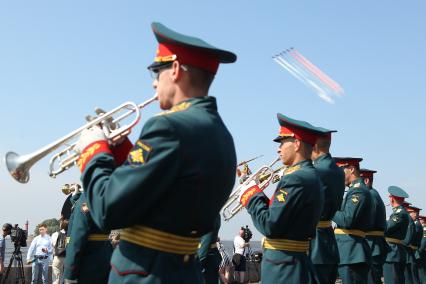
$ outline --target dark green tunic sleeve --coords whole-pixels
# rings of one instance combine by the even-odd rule
[[[348,192],[345,198],[344,206],[341,210],[336,212],[332,220],[341,228],[354,228],[354,225],[357,221],[362,210],[365,210],[366,206],[365,194],[356,190],[357,189],[352,189],[348,191]]]
[[[301,200],[303,193],[303,184],[299,180],[297,175],[291,174],[283,176],[276,189],[271,206],[268,206],[269,199],[262,193],[257,194],[251,198],[247,206],[247,210],[252,217],[254,225],[261,233],[267,237],[272,237],[282,232],[282,228],[288,227],[292,221],[290,215],[295,208],[302,204]]]
[[[126,227],[136,224],[142,215],[151,210],[162,198],[166,198],[165,193],[166,189],[171,187],[173,182],[176,178],[179,166],[179,142],[176,138],[172,125],[165,116],[157,116],[152,118],[144,125],[139,139],[131,151],[125,164],[117,168],[112,156],[104,153],[97,155],[90,161],[82,175],[82,182],[85,189],[84,193],[88,201],[94,221],[100,227],[107,230]]]

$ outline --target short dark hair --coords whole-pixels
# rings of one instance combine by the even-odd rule
[[[216,75],[205,70],[191,66],[186,65],[182,64],[189,70],[186,71],[190,74],[189,78],[189,82],[194,86],[198,88],[203,89],[206,91],[208,91],[214,79],[215,76]]]
[[[4,229],[2,230],[9,231],[14,227],[9,223],[5,223],[2,228]]]
[[[39,228],[44,227],[46,229],[47,229],[47,225],[43,223],[42,222],[39,226]]]

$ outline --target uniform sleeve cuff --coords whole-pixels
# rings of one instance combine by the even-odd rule
[[[256,194],[262,192],[258,185],[254,185],[245,191],[241,197],[240,201],[243,206],[246,207],[252,197]]]
[[[97,141],[92,143],[87,146],[81,154],[77,163],[79,167],[81,172],[83,172],[84,171],[86,166],[90,161],[93,157],[100,153],[103,153],[112,154],[111,150],[110,150],[108,142],[104,140],[100,141]]]

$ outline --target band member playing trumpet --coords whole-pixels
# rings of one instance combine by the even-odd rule
[[[322,134],[317,128],[303,121],[294,120],[278,113],[278,120],[281,127],[279,135],[274,141],[280,143],[278,152],[282,162],[288,167],[284,173],[271,200],[268,199],[258,186],[258,182],[253,181],[247,186],[246,190],[242,190],[240,200],[251,216],[255,226],[266,237],[263,242],[264,252],[261,271],[261,283],[309,283],[314,281],[315,277],[311,262],[307,254],[309,247],[309,239],[315,237],[317,224],[319,220],[324,200],[324,193],[320,179],[311,161],[312,148],[318,136]]]
[[[236,61],[236,54],[219,49],[198,38],[184,35],[171,30],[159,23],[152,23],[152,29],[159,43],[154,63],[148,67],[154,77],[153,87],[157,91],[160,107],[165,111],[147,121],[139,137],[123,165],[118,167],[102,130],[95,127],[83,132],[76,147],[81,153],[79,164],[82,174],[82,180],[90,212],[96,224],[104,229],[126,228],[121,233],[120,244],[113,254],[111,262],[112,268],[108,283],[202,283],[200,263],[196,255],[201,236],[213,230],[214,223],[235,182],[236,157],[233,139],[219,115],[215,98],[207,95],[220,63],[231,63]]]

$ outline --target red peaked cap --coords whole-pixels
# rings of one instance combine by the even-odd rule
[[[376,172],[377,174],[377,171],[373,170],[365,169],[361,169],[360,172],[360,176],[365,178],[369,178],[371,179]]]
[[[344,157],[335,157],[333,158],[337,166],[341,167],[348,166],[355,166],[359,167],[359,163],[363,160],[362,158]]]
[[[156,38],[159,43],[154,61],[147,69],[155,69],[170,63],[176,60],[181,64],[184,64],[202,69],[214,74],[217,72],[219,63],[231,63],[235,62],[237,58],[235,54],[231,52],[217,48],[199,38],[178,33],[157,22],[152,23],[152,29]]]
[[[319,129],[307,122],[290,118],[279,113],[277,115],[278,121],[280,125],[279,134],[273,141],[277,142],[281,142],[282,139],[289,137],[293,137],[309,144],[313,146],[315,144],[318,137],[324,135]]]
[[[411,205],[407,205],[409,206],[406,206],[406,210],[410,212],[417,212],[417,213],[421,211],[419,210],[423,210],[419,208]]]

